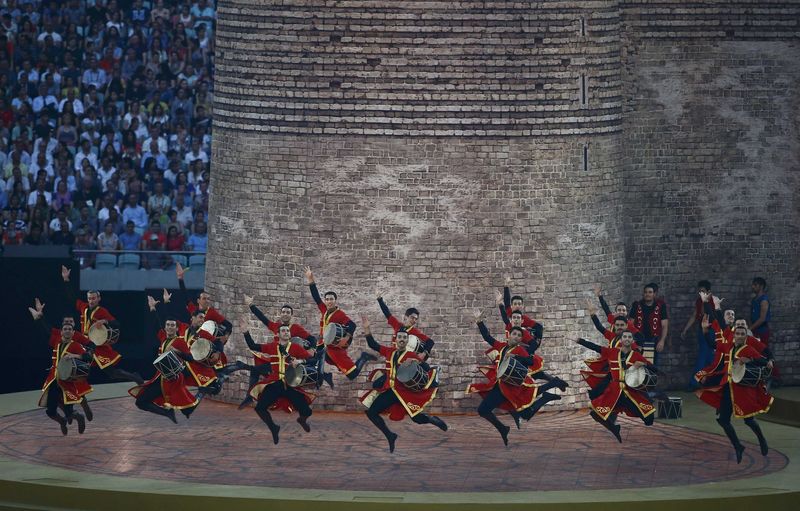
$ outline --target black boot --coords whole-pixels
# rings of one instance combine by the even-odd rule
[[[510,427],[506,426],[496,417],[494,413],[490,412],[486,414],[481,414],[481,416],[488,421],[497,429],[500,434],[503,441],[504,445],[508,446],[508,435],[510,431]]]
[[[440,418],[436,416],[429,416],[429,422],[437,427],[443,431],[447,431],[448,427],[446,423]]]
[[[520,418],[521,420],[521,414],[516,411],[512,411],[509,413],[513,420],[518,430],[521,429],[521,423]]]
[[[619,443],[622,443],[620,432],[621,428],[619,425],[614,423],[616,416],[614,416],[614,420],[605,420],[600,417],[595,411],[591,411],[590,415],[594,420],[602,425],[615,436]]]
[[[737,435],[735,430],[730,422],[721,422],[718,418],[717,420],[718,424],[722,427],[730,441],[735,450],[736,456],[737,464],[740,464],[743,456],[744,446],[740,442]]]
[[[169,418],[173,423],[177,424],[175,413],[173,409],[168,410],[158,406],[151,402],[143,402],[137,401],[136,406],[140,409],[151,413]]]
[[[536,399],[532,405],[525,409],[521,412],[521,416],[527,421],[528,421],[540,410],[542,406],[549,402],[562,399],[560,395],[559,395],[546,392]]]
[[[385,436],[389,444],[389,449],[390,453],[393,453],[395,448],[395,443],[397,439],[397,434],[392,432],[387,426],[381,415],[370,413],[369,410],[366,413],[368,418]]]
[[[248,394],[245,398],[238,406],[238,410],[242,410],[254,401],[253,397]]]
[[[324,373],[322,377],[323,380],[329,385],[331,389],[334,389],[334,385],[332,375],[332,373]]]
[[[78,424],[78,432],[79,434],[83,434],[85,432],[86,422],[84,417],[81,413],[75,412],[74,411],[71,415]]]
[[[767,442],[762,432],[759,424],[752,417],[744,421],[751,429],[754,432],[758,439],[761,453],[764,457],[768,455],[769,449]]]
[[[90,422],[93,420],[93,413],[89,406],[87,398],[83,398],[80,404],[85,414],[86,420]]]
[[[301,416],[299,417],[298,417],[297,421],[303,429],[306,432],[310,432],[310,427],[308,423],[307,422],[308,417],[306,416]]]
[[[257,407],[256,407],[255,411],[262,421],[267,425],[271,432],[273,439],[274,444],[278,445],[279,439],[279,433],[280,427],[272,421],[270,413],[266,410],[263,410]]]
[[[51,419],[59,423],[61,431],[63,435],[68,435],[67,423],[67,419],[63,417],[56,411],[53,415],[47,414]]]
[[[133,373],[116,367],[109,367],[105,369],[105,371],[109,378],[127,381],[133,381],[137,383],[137,385],[142,385],[144,382],[143,378],[137,373]]]
[[[377,357],[367,352],[362,352],[358,359],[355,363],[355,370],[348,374],[347,377],[352,380],[356,378],[363,368],[368,362],[377,360]]]

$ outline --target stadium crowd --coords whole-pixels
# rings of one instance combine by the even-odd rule
[[[44,0],[4,0],[0,2],[0,208],[2,212],[2,245],[70,245],[74,251],[140,250],[206,252],[213,92],[215,3],[208,0]],[[142,267],[167,267],[174,263],[170,257],[142,257]],[[80,259],[83,267],[94,265],[94,254]]]

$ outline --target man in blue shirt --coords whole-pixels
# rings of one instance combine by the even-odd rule
[[[196,226],[196,232],[189,237],[187,244],[192,251],[201,252],[205,253],[207,250],[208,238],[206,230],[206,224],[203,222],[198,222]]]
[[[124,250],[138,250],[142,239],[141,235],[135,232],[135,225],[133,221],[127,221],[125,231],[119,235],[119,240],[123,251]]]

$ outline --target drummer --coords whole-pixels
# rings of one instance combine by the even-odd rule
[[[774,399],[767,391],[763,380],[758,380],[754,386],[736,382],[733,372],[741,367],[745,369],[749,367],[757,368],[762,367],[772,368],[772,362],[765,357],[755,348],[747,344],[748,330],[743,326],[736,326],[734,330],[733,343],[717,343],[714,360],[705,368],[697,372],[695,377],[702,387],[694,392],[700,399],[717,410],[717,422],[725,432],[735,450],[737,463],[741,462],[744,449],[731,423],[731,417],[743,418],[745,423],[757,437],[762,455],[768,455],[768,444],[755,418],[759,414],[768,412]],[[710,327],[706,316],[703,320],[703,328]],[[715,325],[715,331],[719,336],[719,326]]]
[[[475,321],[484,340],[498,352],[494,366],[485,373],[487,382],[468,385],[467,393],[478,393],[484,398],[478,408],[478,413],[498,430],[505,445],[508,445],[508,436],[510,428],[502,423],[493,412],[496,407],[516,413],[527,420],[533,417],[545,403],[562,398],[558,395],[546,391],[558,385],[556,382],[549,382],[537,388],[530,373],[541,368],[541,359],[528,353],[521,343],[523,332],[521,327],[512,327],[507,342],[499,341],[492,337],[482,320],[483,315],[481,311],[475,311]],[[506,382],[499,373],[498,369],[509,356],[526,369],[518,383]],[[541,396],[537,397],[541,391]]]
[[[65,322],[62,326],[60,339],[55,340],[49,335],[49,344],[52,349],[52,363],[42,389],[42,393],[38,405],[46,408],[46,415],[59,424],[62,434],[67,436],[68,430],[68,424],[75,420],[78,425],[78,434],[83,434],[85,430],[85,417],[80,413],[74,411],[74,404],[80,403],[93,389],[85,377],[62,379],[58,370],[60,362],[70,359],[78,359],[86,364],[86,370],[88,375],[88,365],[92,359],[91,352],[87,351],[81,344],[73,339],[75,331],[73,325]],[[40,325],[47,335],[50,331],[50,325],[44,317],[44,305],[37,297],[35,308],[28,308],[36,324]],[[59,405],[63,408],[64,417],[58,413]]]
[[[200,392],[214,395],[220,392],[221,388],[221,383],[218,379],[214,366],[215,361],[210,358],[214,355],[213,349],[207,354],[208,360],[195,360],[187,363],[187,369],[192,377],[188,379],[188,384],[197,386]],[[212,343],[215,335],[201,328],[205,322],[205,313],[197,308],[191,315],[189,324],[182,323],[178,322],[178,329],[179,335],[190,349],[195,342],[199,339],[204,339]]]
[[[366,352],[362,352],[358,360],[354,363],[346,351],[352,340],[352,336],[356,328],[356,324],[338,306],[336,293],[332,291],[327,291],[324,296],[324,302],[318,291],[311,268],[307,266],[304,271],[312,297],[321,313],[320,326],[320,339],[317,344],[324,342],[324,335],[330,324],[339,324],[343,330],[343,336],[332,343],[326,343],[325,350],[325,361],[336,366],[348,379],[353,380],[357,377],[367,362],[377,360],[374,356]]]
[[[165,375],[158,369],[153,378],[143,384],[132,388],[127,392],[136,399],[136,405],[139,409],[164,416],[176,423],[175,410],[180,410],[188,419],[200,401],[188,390],[183,371],[173,375]],[[180,359],[189,362],[194,361],[189,348],[184,338],[180,337],[178,331],[178,322],[175,318],[169,317],[163,323],[163,337],[160,341],[158,356],[171,351]],[[157,321],[151,321],[151,335],[156,338],[160,337],[158,313],[156,307],[158,301],[148,295],[148,307],[152,317]]]
[[[652,364],[640,353],[631,349],[634,341],[633,334],[626,330],[620,335],[618,345],[614,347],[602,347],[584,339],[579,339],[575,342],[601,355],[596,361],[600,364],[607,365],[610,378],[602,389],[590,402],[591,408],[590,416],[613,434],[621,444],[620,426],[615,421],[618,413],[624,413],[632,417],[638,417],[648,426],[653,425],[655,408],[648,398],[646,392],[628,386],[625,382],[625,373],[632,368],[638,368],[646,366],[653,368]]]
[[[291,338],[291,328],[287,325],[281,325],[279,329],[278,340],[272,339],[268,343],[262,344],[255,343],[247,329],[243,333],[248,348],[259,354],[268,362],[270,369],[266,374],[262,375],[257,384],[250,389],[250,393],[257,402],[255,409],[257,414],[270,430],[275,444],[278,444],[280,427],[273,421],[269,410],[281,409],[289,413],[296,409],[299,414],[297,421],[305,432],[310,432],[310,427],[307,421],[313,412],[309,406],[316,397],[306,392],[301,388],[290,387],[285,380],[287,367],[297,367],[302,361],[313,357],[314,353],[306,350],[298,344],[290,342]]]
[[[438,389],[436,371],[426,364],[420,355],[406,350],[409,334],[405,326],[400,326],[394,334],[396,346],[388,347],[380,345],[371,334],[369,322],[366,316],[362,316],[362,325],[368,346],[386,359],[388,375],[383,386],[366,411],[367,417],[385,436],[388,441],[390,453],[394,451],[397,434],[390,430],[380,414],[388,414],[391,420],[399,421],[408,416],[416,424],[433,424],[444,432],[449,428],[444,421],[438,417],[423,413],[424,408],[434,399]],[[413,390],[402,383],[399,378],[398,371],[401,367],[414,361],[426,375],[424,388],[420,390]],[[362,396],[362,402],[369,395],[376,391],[370,390]]]
[[[119,324],[114,316],[105,308],[100,305],[101,297],[99,291],[91,290],[87,292],[87,301],[83,301],[75,297],[71,287],[69,286],[71,270],[62,265],[61,273],[65,291],[69,300],[75,303],[76,308],[80,315],[80,332],[85,335],[89,335],[90,329],[103,325],[108,329],[108,340],[99,345],[95,346],[95,342],[86,346],[93,355],[93,364],[106,373],[109,378],[136,382],[141,385],[144,381],[138,373],[127,371],[117,367],[122,357],[111,345],[119,338]]]

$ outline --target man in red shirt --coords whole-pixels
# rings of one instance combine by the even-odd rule
[[[164,251],[166,247],[167,236],[162,232],[160,222],[154,219],[150,224],[150,228],[143,235],[140,245],[142,250],[155,251]],[[154,268],[161,268],[163,256],[155,254],[143,254],[142,261],[142,266],[147,269]]]

